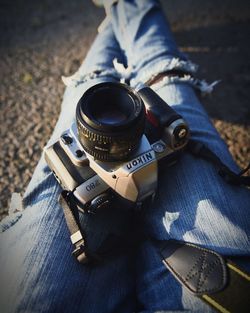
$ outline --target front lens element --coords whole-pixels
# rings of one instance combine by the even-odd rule
[[[114,108],[110,107],[108,107],[106,111],[102,111],[98,112],[97,113],[95,116],[96,120],[102,124],[112,125],[119,124],[125,121],[126,121],[127,115],[122,112]]]

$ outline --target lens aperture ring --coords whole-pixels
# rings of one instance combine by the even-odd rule
[[[137,148],[142,134],[144,130],[144,118],[141,118],[135,127],[131,129],[126,130],[125,132],[117,133],[104,134],[97,130],[93,129],[77,116],[77,125],[79,137],[80,141],[84,148],[86,152],[93,156],[96,159],[104,161],[111,161],[124,160]]]

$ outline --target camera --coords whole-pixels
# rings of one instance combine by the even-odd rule
[[[76,110],[76,118],[70,129],[64,131],[58,140],[44,149],[46,161],[62,188],[72,192],[78,204],[80,210],[90,212],[96,212],[100,209],[109,206],[113,200],[117,196],[133,204],[142,202],[155,194],[157,188],[158,174],[158,164],[162,159],[169,165],[174,163],[187,144],[189,136],[189,127],[182,117],[165,102],[148,86],[137,91],[122,83],[105,82],[96,85],[86,91],[78,102]]]

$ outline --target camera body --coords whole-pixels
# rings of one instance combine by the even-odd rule
[[[72,124],[71,128],[65,131],[58,140],[49,146],[45,147],[45,158],[61,187],[72,192],[78,204],[80,210],[94,212],[111,204],[113,199],[116,194],[132,203],[139,203],[154,195],[157,188],[158,174],[158,164],[160,160],[164,160],[170,165],[175,161],[188,142],[189,134],[189,129],[184,119],[165,103],[154,91],[147,87],[136,92],[128,86],[117,83],[101,83],[87,90],[78,103],[76,113],[76,123]]]

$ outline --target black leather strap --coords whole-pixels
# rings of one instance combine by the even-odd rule
[[[195,295],[210,294],[222,290],[227,285],[227,273],[226,264],[223,258],[218,254],[216,252],[187,243],[183,243],[178,241],[169,240],[164,243],[160,250],[161,255],[164,263],[174,276],[190,291]]]
[[[70,236],[72,244],[74,245],[74,250],[72,253],[76,258],[79,262],[84,264],[88,262],[89,261],[89,257],[87,255],[87,249],[84,238],[79,222],[78,208],[73,198],[73,194],[72,193],[65,190],[63,190],[59,198],[59,203],[63,209],[64,214],[67,225],[70,232],[71,236]]]
[[[216,252],[188,243],[170,240],[158,243],[159,251],[164,263],[170,272],[176,277],[178,281],[196,296],[198,296],[216,310],[223,313],[247,313],[250,309],[250,275],[231,262],[230,260],[226,260]]]

